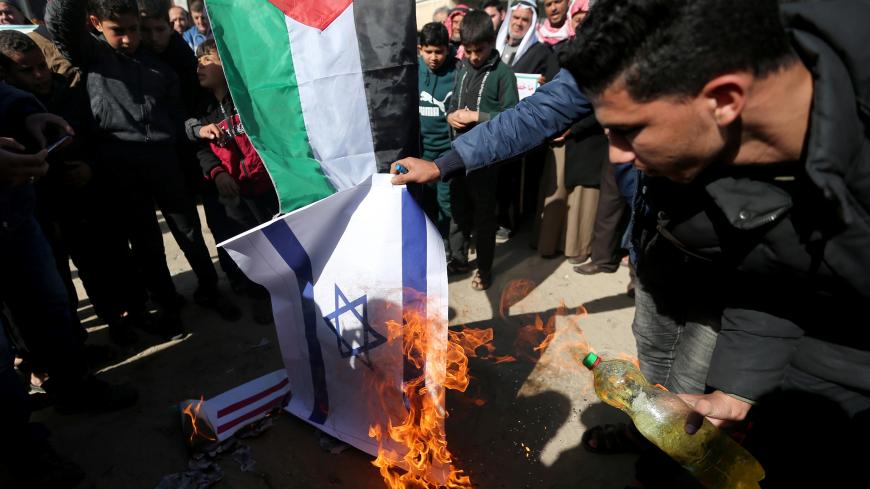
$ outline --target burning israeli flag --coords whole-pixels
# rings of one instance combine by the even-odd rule
[[[292,396],[286,410],[332,435],[372,455],[378,454],[378,442],[369,436],[369,427],[399,422],[408,414],[403,383],[424,376],[427,391],[436,398],[443,413],[443,392],[438,379],[443,379],[446,368],[448,291],[444,248],[440,235],[405,188],[391,186],[389,175],[375,175],[356,187],[335,194],[323,200],[279,218],[221,244],[250,278],[270,291],[278,336]],[[424,365],[412,363],[403,348],[402,326],[409,316],[421,318],[429,338]]]

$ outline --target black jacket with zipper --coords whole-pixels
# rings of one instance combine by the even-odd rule
[[[754,401],[780,386],[790,370],[839,386],[839,390],[870,398],[870,328],[865,320],[870,299],[870,50],[870,33],[862,23],[870,17],[870,5],[866,2],[834,1],[786,4],[782,8],[784,21],[799,57],[814,77],[814,93],[803,160],[792,164],[711,168],[690,185],[679,185],[654,178],[642,179],[633,237],[638,256],[637,269],[641,283],[655,298],[661,313],[676,314],[687,306],[721,312],[721,328],[706,381],[710,387]],[[863,401],[843,406],[850,411]]]
[[[154,55],[140,48],[132,57],[116,51],[105,42],[90,34],[86,26],[87,0],[54,0],[47,6],[46,23],[60,50],[75,66],[81,69],[85,78],[94,125],[92,132],[100,159],[129,159],[141,155],[148,158],[159,157],[159,146],[165,146],[167,151],[175,151],[169,146],[183,133],[184,109],[180,101],[178,77]],[[143,152],[131,151],[131,145],[137,145]]]
[[[453,93],[448,106],[448,114],[462,108],[466,108],[479,113],[478,123],[486,122],[501,112],[514,106],[518,103],[518,96],[516,78],[511,70],[500,59],[499,53],[494,48],[491,54],[480,67],[473,67],[467,57],[461,61],[455,77]],[[459,133],[464,133],[471,128],[460,131],[451,128],[451,135],[454,139]]]

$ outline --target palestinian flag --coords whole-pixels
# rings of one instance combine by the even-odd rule
[[[417,78],[416,32],[414,2],[410,0],[207,0],[207,7],[232,96],[246,131],[264,162],[275,184],[283,212],[288,212],[365,181],[373,173],[387,170],[391,161],[418,153]]]

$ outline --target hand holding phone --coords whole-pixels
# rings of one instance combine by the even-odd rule
[[[48,153],[50,154],[54,151],[59,148],[72,138],[72,136],[68,134],[65,134],[47,148]]]

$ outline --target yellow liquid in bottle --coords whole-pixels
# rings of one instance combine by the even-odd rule
[[[643,435],[684,467],[709,489],[744,488],[760,488],[758,482],[764,478],[763,468],[752,455],[725,433],[721,431],[705,419],[700,429],[693,435],[687,434],[684,429],[685,421],[692,409],[676,395],[652,386],[634,365],[628,362],[616,360],[599,363],[593,370],[596,394],[605,402],[624,411],[631,416],[637,428]]]

